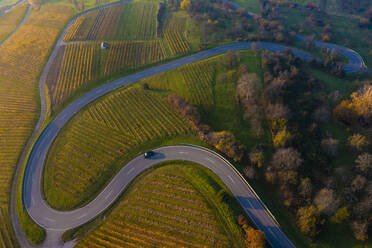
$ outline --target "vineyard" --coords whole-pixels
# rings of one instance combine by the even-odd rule
[[[142,151],[143,147],[170,139],[192,135],[193,131],[188,123],[182,118],[159,96],[149,91],[132,87],[132,88],[120,90],[108,95],[96,102],[74,118],[61,133],[52,147],[46,164],[44,182],[46,195],[50,205],[59,209],[70,209],[79,205],[97,193],[103,186],[128,160],[133,158],[135,151]]]
[[[7,37],[12,33],[23,19],[26,13],[28,8],[27,4],[23,4],[16,7],[11,11],[1,16],[0,17],[0,43]]]
[[[103,76],[107,76],[120,71],[126,68],[134,69],[144,65],[154,63],[166,59],[167,57],[165,50],[162,43],[157,40],[152,41],[138,42],[122,41],[118,41],[110,43],[110,48],[108,52],[108,55],[104,62],[103,69]]]
[[[8,231],[12,229],[11,228],[9,221],[5,215],[5,209],[9,208],[6,206],[1,206],[0,204],[0,247],[3,248],[11,248],[15,247],[13,239],[11,233]]]
[[[137,179],[112,213],[101,226],[91,233],[76,246],[80,248],[89,247],[194,247],[242,247],[242,235],[236,223],[231,209],[224,203],[218,202],[215,197],[217,193],[216,188],[222,188],[221,183],[214,175],[213,180],[206,170],[196,165],[179,165],[175,162],[169,165],[158,168],[149,172]],[[233,230],[225,230],[228,225]]]
[[[144,3],[140,2],[135,2],[133,3],[128,3],[117,6],[99,10],[80,17],[76,20],[66,34],[64,38],[65,41],[80,40],[152,40],[156,38],[156,24],[157,4],[148,2]]]
[[[72,93],[77,88],[87,82],[96,78],[98,69],[99,58],[98,54],[99,50],[99,44],[86,44],[79,43],[73,44],[61,48],[57,55],[51,70],[48,74],[47,83],[51,86],[50,91],[52,94],[52,104],[59,103]],[[54,79],[56,83],[52,83]]]
[[[71,9],[67,7],[50,4],[46,4],[39,9],[34,9],[26,22],[0,49],[0,206],[1,210],[0,223],[0,246],[12,247],[8,237],[12,235],[8,212],[9,200],[10,186],[16,164],[19,156],[28,138],[32,131],[39,114],[38,103],[38,79],[48,54],[57,38],[60,31],[73,14]]]
[[[157,89],[170,90],[180,96],[197,105],[209,106],[214,104],[214,92],[213,88],[215,80],[215,76],[221,56],[218,56],[213,58],[183,66],[175,70],[152,77],[144,80],[147,83],[152,87]]]
[[[84,43],[73,43],[61,47],[52,65],[47,77],[47,84],[51,93],[51,101],[53,106],[56,106],[69,96],[77,89],[88,82],[112,75],[125,70],[136,69],[142,66],[160,61],[167,58],[165,50],[161,42],[157,40],[152,41],[114,41],[109,43],[110,49],[107,51],[102,51],[99,46],[99,43],[94,42]]]
[[[184,34],[185,30],[186,18],[184,17],[172,16],[167,25],[164,31],[164,37],[167,44],[172,55],[180,54],[185,53],[190,51],[190,46]]]

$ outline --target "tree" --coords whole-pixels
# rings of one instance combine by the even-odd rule
[[[338,199],[334,190],[326,188],[323,188],[318,192],[314,198],[314,203],[317,207],[317,208],[320,212],[328,215],[332,215],[335,212],[339,205],[339,199]]]
[[[328,139],[323,139],[321,142],[321,146],[323,150],[327,155],[332,156],[336,156],[338,151],[339,141],[335,139],[331,138],[326,138]]]
[[[260,151],[255,150],[253,151],[249,154],[249,156],[251,163],[255,165],[259,168],[262,166],[263,161],[264,157],[262,152]]]
[[[189,0],[182,0],[180,4],[180,8],[183,10],[187,10],[189,9],[191,5],[191,1]]]
[[[356,160],[356,168],[365,175],[371,175],[372,171],[372,155],[368,153],[364,153],[360,155],[359,155]]]
[[[282,130],[276,133],[277,134],[273,137],[273,141],[274,147],[278,148],[279,147],[285,147],[291,140],[293,136],[285,129]]]
[[[279,148],[274,154],[272,158],[272,164],[275,169],[280,170],[297,170],[303,162],[303,160],[299,152],[293,148]]]
[[[238,65],[240,59],[239,54],[238,52],[228,51],[225,55],[225,61],[224,59],[225,67],[230,70],[236,68]]]
[[[352,108],[352,106],[348,100],[343,100],[341,103],[334,108],[333,113],[334,117],[340,121],[346,124],[351,124],[357,121],[357,117],[358,119],[356,111]]]
[[[264,248],[265,246],[265,235],[262,231],[254,229],[255,228],[247,228],[247,230],[245,230],[246,236],[245,234],[245,239],[246,247],[249,248]]]
[[[366,222],[353,221],[351,225],[351,228],[354,234],[354,236],[357,240],[364,241],[368,239],[368,223]]]
[[[278,103],[272,104],[271,103],[267,106],[266,110],[266,114],[270,120],[288,119],[290,114],[290,111],[288,107],[282,104]]]
[[[321,106],[315,110],[314,113],[314,119],[318,122],[327,122],[330,118],[331,113],[330,112],[329,108],[326,106]]]
[[[346,206],[339,208],[335,214],[335,215],[331,217],[330,221],[334,223],[338,223],[338,224],[342,223],[349,218],[350,214],[348,211]]]
[[[365,85],[365,86],[361,88],[358,92],[354,92],[351,96],[352,104],[357,113],[362,116],[367,120],[371,122],[372,122],[372,85]]]
[[[366,137],[358,133],[353,135],[348,138],[348,142],[351,148],[355,149],[356,150],[361,151],[369,145],[370,143]]]
[[[303,179],[302,179],[299,185],[299,189],[298,190],[300,195],[308,202],[311,200],[312,191],[313,187],[310,178],[305,178]]]
[[[310,206],[305,206],[300,208],[297,213],[297,222],[299,226],[301,231],[312,238],[315,237],[318,232],[317,227],[320,221],[319,219],[320,215],[318,209],[313,205],[308,205]]]
[[[150,90],[150,87],[148,83],[144,83],[143,85],[143,89],[146,90]]]
[[[251,180],[255,179],[256,177],[256,171],[253,166],[246,166],[244,169],[244,173],[247,178]]]
[[[360,175],[357,175],[353,180],[351,184],[351,188],[353,192],[359,192],[363,189],[366,184],[367,180],[366,178]]]
[[[250,107],[254,104],[256,104],[256,100],[259,96],[259,92],[262,86],[260,80],[255,73],[242,73],[239,78],[237,83],[236,94],[236,99],[239,104],[243,107],[245,114],[248,114],[249,112]]]

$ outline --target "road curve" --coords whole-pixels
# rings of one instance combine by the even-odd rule
[[[57,211],[49,207],[42,198],[41,189],[41,184],[42,174],[45,158],[50,147],[62,127],[80,110],[89,103],[106,94],[118,88],[151,76],[164,72],[232,50],[237,50],[250,49],[252,42],[240,42],[214,48],[145,70],[116,80],[92,90],[79,98],[73,102],[67,107],[52,121],[44,128],[33,147],[27,161],[26,167],[23,179],[22,196],[24,205],[32,219],[41,226],[50,231],[58,232],[78,226],[90,220],[109,206],[115,199],[118,194],[105,195],[109,188],[106,187],[94,200],[84,207],[68,212]],[[285,236],[277,226],[271,226],[266,228],[258,223],[257,226],[267,233],[268,236],[273,235],[271,242],[277,247],[293,247]],[[285,51],[287,47],[270,43],[261,42],[261,48],[267,50],[281,52]],[[248,213],[255,219],[259,220],[263,218],[261,215],[266,214],[265,224],[270,218],[269,213],[262,211],[252,211]],[[310,60],[314,56],[295,49],[291,49],[294,54],[306,60]],[[116,176],[109,185],[121,183],[122,179]],[[277,237],[270,232],[281,233],[281,235]],[[178,159],[195,159],[189,157]],[[244,184],[238,187],[246,187]],[[257,212],[257,216],[253,215]]]
[[[329,50],[334,50],[339,53],[346,57],[348,60],[348,64],[343,67],[344,71],[348,73],[359,72],[366,72],[372,75],[372,71],[368,70],[362,57],[355,51],[349,48],[343,46],[330,43],[315,41],[314,43],[316,47],[323,48],[325,48]],[[238,9],[242,7],[236,3],[235,3],[230,0],[223,0],[221,1],[229,3],[236,9]],[[300,41],[302,42],[306,42],[306,38],[302,36],[296,34],[295,38]],[[246,9],[246,13],[252,18],[256,16],[256,14],[247,10]]]
[[[31,195],[34,189],[32,181],[36,175],[41,178],[39,173],[41,173],[44,159],[47,151],[51,143],[58,133],[61,127],[77,112],[85,105],[103,95],[117,88],[150,76],[193,62],[206,58],[231,50],[249,49],[251,42],[241,42],[215,48],[160,66],[155,67],[145,71],[120,79],[114,81],[108,84],[95,89],[81,97],[70,105],[61,113],[57,117],[53,122],[44,129],[33,148],[28,160],[26,168],[22,193],[24,202],[26,207],[32,208],[32,199]],[[87,11],[74,18],[66,27],[59,39],[55,47],[41,76],[39,85],[41,100],[41,114],[32,136],[33,138],[41,127],[46,111],[44,88],[44,82],[51,63],[59,47],[64,44],[63,39],[64,35],[72,24],[79,16],[98,9],[111,6],[122,2],[107,5]],[[11,199],[11,218],[18,238],[25,240],[21,242],[22,246],[31,247],[22,233],[16,213],[15,208],[15,197]],[[347,56],[350,64],[354,64],[351,71],[363,70],[359,65],[364,64],[362,58],[355,52],[351,50],[351,54],[356,55],[352,58]],[[284,52],[288,47],[266,42],[260,42],[262,49],[278,52]],[[307,61],[314,57],[308,53],[300,51],[296,49],[291,49],[295,55],[307,60]],[[59,228],[51,229],[47,227],[47,241],[49,236],[61,235]],[[40,204],[46,206],[45,202],[41,199],[40,186],[39,191],[35,196],[38,198]],[[16,195],[16,183],[12,184],[12,194]],[[26,157],[26,149],[25,149],[20,157]],[[57,241],[57,238],[52,238],[51,242]],[[35,183],[40,185],[40,181],[37,179]],[[355,59],[355,63],[350,63]],[[17,165],[17,169],[22,166]],[[52,247],[49,243],[47,247]],[[251,15],[254,13],[247,12]],[[30,144],[32,139],[27,143]],[[22,158],[19,163],[22,163]]]

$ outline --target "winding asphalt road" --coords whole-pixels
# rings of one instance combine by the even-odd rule
[[[149,69],[114,81],[90,91],[72,103],[55,118],[42,132],[33,147],[28,159],[24,176],[22,195],[24,205],[32,218],[47,230],[47,238],[42,247],[63,247],[60,237],[64,230],[75,227],[88,221],[104,210],[112,203],[133,177],[152,164],[167,160],[181,159],[197,162],[211,169],[219,176],[235,195],[242,206],[258,227],[266,233],[268,240],[273,247],[294,247],[275,223],[259,199],[240,175],[234,171],[227,161],[212,152],[193,147],[173,147],[159,148],[158,152],[162,153],[164,157],[154,160],[144,160],[140,157],[136,158],[122,169],[102,192],[90,203],[84,207],[70,212],[60,212],[49,207],[42,198],[40,181],[45,157],[50,146],[60,130],[73,115],[86,105],[98,98],[120,87],[154,75],[174,69],[181,66],[207,58],[232,50],[250,49],[252,42],[240,42],[214,48]],[[41,112],[39,122],[35,129],[34,134],[39,130],[44,119],[45,111],[44,81],[52,61],[59,47],[64,44],[63,39],[65,33],[76,18],[66,26],[40,78]],[[355,52],[345,47],[345,55],[349,60],[349,72],[363,70],[363,61],[359,55],[355,56]],[[267,42],[260,42],[260,48],[276,52],[284,52],[289,47]],[[305,52],[290,48],[296,56],[308,61],[315,57]],[[325,43],[327,45],[333,45],[333,49],[340,51],[340,47],[336,45]],[[16,222],[16,214],[12,213],[12,223]],[[15,225],[15,229],[20,229],[19,223]],[[12,192],[16,192],[16,187],[12,187]],[[24,241],[21,245],[29,247]],[[16,230],[18,238],[21,232]],[[82,13],[84,14],[96,10],[96,9]],[[115,5],[111,4],[103,7]]]
[[[362,57],[355,51],[349,48],[331,43],[330,43],[315,41],[314,43],[316,47],[323,48],[325,48],[329,50],[334,50],[346,57],[348,60],[348,64],[343,67],[344,71],[348,73],[359,72],[361,71],[366,72],[372,74],[372,71],[368,70]],[[236,9],[240,9],[242,7],[236,3],[232,2],[229,0],[223,0],[221,1],[226,2],[230,4]],[[302,36],[296,34],[295,38],[300,41],[305,42],[306,42],[306,38]],[[246,13],[252,18],[256,16],[256,14],[252,12],[246,10]]]
[[[27,161],[23,184],[23,197],[24,205],[32,219],[50,233],[56,232],[60,233],[66,230],[80,225],[89,221],[107,208],[116,198],[124,188],[129,181],[125,181],[121,176],[116,176],[104,190],[92,201],[88,205],[70,212],[65,212],[57,211],[48,206],[42,198],[41,189],[41,181],[44,162],[49,148],[63,126],[80,110],[89,103],[106,94],[118,88],[129,84],[179,67],[224,53],[231,50],[243,50],[251,48],[252,42],[241,42],[218,47],[201,52],[127,76],[111,82],[90,91],[73,102],[67,107],[52,121],[47,125],[38,138],[32,149]],[[252,219],[257,221],[257,226],[267,234],[269,242],[275,247],[294,247],[271,218],[269,213],[265,211],[263,205],[258,206],[259,200],[253,197],[245,198],[246,192],[242,191],[240,192],[233,188],[229,187],[233,192]],[[267,50],[283,52],[287,47],[270,43],[261,42],[261,48]],[[190,154],[182,156],[180,154],[177,159],[190,160],[205,165],[200,157],[195,157]],[[306,60],[311,60],[313,56],[293,48],[292,52],[297,56]],[[236,179],[236,185],[240,190],[249,188],[245,184],[242,184]],[[215,172],[220,174],[222,180],[225,181],[231,180],[226,173],[225,178],[215,167]],[[166,159],[176,159],[173,155],[162,150]],[[225,163],[225,171],[231,167]],[[205,150],[202,157],[208,156]],[[141,161],[139,157],[134,161]],[[128,166],[122,168],[125,171]],[[236,173],[235,177],[240,176]],[[251,206],[255,206],[253,210]],[[120,172],[120,175],[125,172]]]

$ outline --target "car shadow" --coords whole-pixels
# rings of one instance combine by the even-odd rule
[[[153,155],[149,158],[147,159],[153,160],[164,159],[165,157],[165,155],[164,154],[155,152],[154,155]]]

